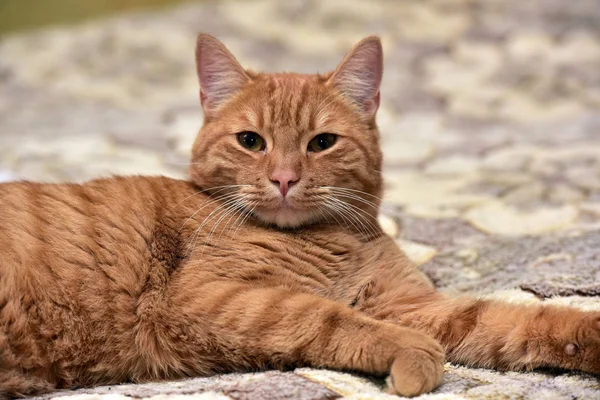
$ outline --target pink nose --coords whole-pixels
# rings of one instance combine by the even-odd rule
[[[298,182],[299,178],[295,172],[291,170],[276,170],[271,174],[270,180],[275,184],[279,186],[279,189],[283,197],[285,197],[289,190],[294,184]]]

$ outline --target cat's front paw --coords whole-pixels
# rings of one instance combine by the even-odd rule
[[[427,336],[423,336],[416,344],[407,348],[398,355],[393,362],[387,382],[387,391],[392,394],[396,394],[408,397],[412,397],[429,392],[438,387],[441,383],[444,371],[445,354],[443,349],[439,343],[433,339]]]
[[[600,374],[600,313],[576,313],[580,316],[571,328],[570,335],[567,335],[565,340],[560,344],[562,348],[562,358],[564,361],[562,366],[571,369],[575,369],[595,374]]]

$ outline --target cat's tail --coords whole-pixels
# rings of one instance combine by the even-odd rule
[[[54,386],[49,382],[37,376],[28,374],[15,363],[9,352],[9,346],[6,340],[4,340],[0,331],[0,400],[29,396],[49,392],[53,390]]]

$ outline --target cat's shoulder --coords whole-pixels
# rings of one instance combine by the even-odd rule
[[[84,203],[96,206],[109,205],[111,210],[149,207],[154,209],[159,208],[165,208],[170,204],[176,204],[201,192],[194,184],[188,181],[160,176],[113,176],[111,177],[94,179],[82,182],[71,182],[49,183],[23,180],[19,181],[7,182],[0,184],[0,204],[4,205],[4,209],[37,209],[41,207],[58,211],[62,210],[65,204]]]

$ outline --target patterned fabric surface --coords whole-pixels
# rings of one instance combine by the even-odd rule
[[[600,70],[600,0],[432,0],[428,1],[342,0],[317,1],[230,0],[189,4],[157,13],[135,13],[69,27],[60,27],[0,38],[0,181],[27,179],[46,181],[82,180],[114,174],[160,174],[184,178],[191,143],[202,121],[193,58],[195,33],[204,30],[222,39],[243,64],[256,70],[313,72],[331,70],[355,41],[370,33],[380,34],[384,44],[385,71],[379,120],[383,136],[387,190],[381,223],[440,289],[452,294],[469,293],[516,302],[543,302],[600,310]],[[171,382],[121,385],[50,394],[43,398],[96,399],[152,398],[157,399],[336,399],[392,398],[382,392],[383,381],[328,370],[298,369],[294,371],[228,375]],[[444,385],[421,399],[568,399],[600,398],[599,378],[583,374],[542,371],[531,373],[504,373],[447,364]]]

